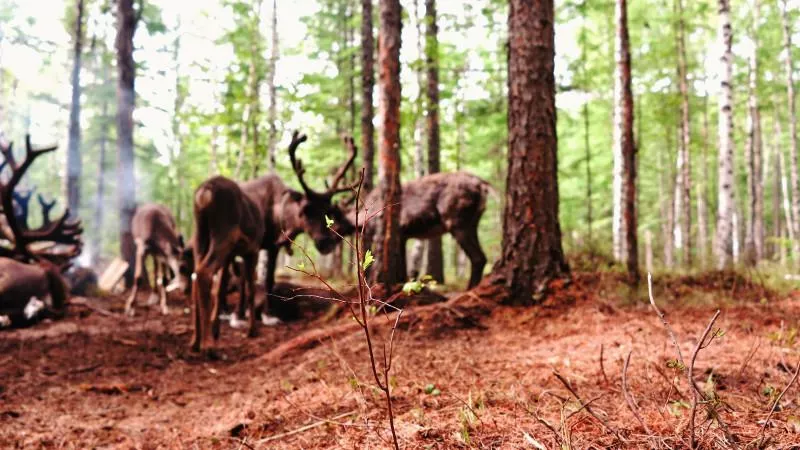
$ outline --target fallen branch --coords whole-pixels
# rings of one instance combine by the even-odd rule
[[[695,449],[695,424],[696,410],[699,398],[701,395],[705,401],[706,397],[695,383],[693,376],[694,365],[700,350],[707,347],[710,343],[704,344],[716,321],[720,314],[720,310],[717,310],[705,329],[697,343],[691,356],[690,364],[686,371],[689,384],[694,387],[690,415],[689,427],[690,449]]]
[[[354,410],[349,412],[343,413],[330,418],[321,420],[284,433],[282,433],[275,435],[256,441],[256,444],[262,444],[281,439],[304,432],[346,417],[356,414],[357,410]]]

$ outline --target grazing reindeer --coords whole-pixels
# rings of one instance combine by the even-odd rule
[[[167,304],[167,290],[164,284],[168,268],[175,274],[179,273],[180,258],[183,252],[184,243],[182,237],[178,231],[174,217],[167,207],[159,204],[146,204],[138,207],[132,220],[131,228],[136,247],[134,285],[125,307],[125,313],[132,316],[135,314],[134,306],[139,286],[143,281],[145,259],[149,254],[153,263],[153,275],[155,288],[151,294],[149,303],[154,304],[160,300],[161,313],[168,316],[169,312]],[[179,283],[184,279],[176,276],[175,280]]]
[[[465,252],[471,263],[471,273],[468,288],[472,288],[480,282],[487,259],[480,245],[478,234],[478,226],[486,205],[488,194],[495,191],[488,182],[470,173],[461,171],[457,172],[430,174],[402,184],[402,201],[400,228],[404,249],[407,239],[431,239],[449,232]],[[372,214],[382,208],[379,190],[374,190],[367,194],[361,209],[354,207],[347,212],[348,223],[341,226],[333,226],[342,235],[352,233],[357,211],[360,211],[358,223],[363,224],[366,216],[363,206],[367,207]],[[372,220],[367,224],[366,234],[373,237],[378,225],[377,220]],[[350,139],[346,144],[352,148],[356,147]]]
[[[209,349],[208,340],[211,335],[215,342],[219,335],[219,315],[221,283],[217,283],[216,292],[211,293],[213,277],[226,270],[237,255],[243,259],[242,285],[246,296],[240,301],[249,305],[249,336],[255,336],[255,268],[259,251],[265,235],[265,225],[262,212],[257,204],[233,181],[224,177],[216,176],[204,182],[197,188],[194,198],[194,212],[196,231],[193,242],[195,268],[192,285],[194,331],[191,343],[192,350]]]

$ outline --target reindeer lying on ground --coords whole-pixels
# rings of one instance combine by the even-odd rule
[[[43,204],[44,226],[31,230],[27,223],[27,204],[30,194],[24,199],[26,212],[23,218],[20,214],[19,205],[15,203],[15,189],[27,170],[37,157],[55,150],[55,146],[37,149],[32,148],[30,136],[26,136],[24,159],[17,162],[10,144],[0,146],[3,161],[0,165],[0,174],[11,172],[7,178],[0,177],[0,212],[2,219],[0,226],[0,326],[22,326],[48,315],[55,316],[63,314],[67,296],[67,288],[60,274],[61,269],[69,266],[69,261],[80,253],[82,228],[79,221],[69,221],[69,209],[56,221],[49,221],[49,213],[53,203]]]
[[[38,264],[26,264],[7,258],[0,258],[0,328],[25,326],[47,317],[57,317],[63,315],[67,296],[67,287],[59,273],[59,269],[46,261],[42,261]]]
[[[224,272],[237,255],[243,259],[242,282],[244,297],[241,301],[249,305],[249,336],[255,336],[255,269],[259,251],[265,235],[265,226],[259,206],[242,191],[236,182],[218,175],[206,181],[197,188],[194,198],[194,211],[196,230],[193,244],[196,267],[192,277],[192,292],[194,331],[190,345],[193,350],[210,349],[209,339],[218,340],[220,296],[220,283],[216,284],[215,292],[211,293],[213,277]]]
[[[468,172],[455,172],[430,174],[402,184],[401,232],[404,249],[407,239],[431,239],[449,232],[466,254],[471,264],[471,273],[468,288],[472,288],[480,282],[487,259],[480,245],[478,234],[478,228],[481,217],[485,210],[487,197],[493,190],[488,182]],[[358,223],[363,224],[366,217],[365,206],[370,215],[378,211],[383,207],[378,189],[367,194],[363,204],[360,208],[352,207],[347,214],[347,223],[342,226],[335,225],[334,229],[342,235],[352,233],[356,217],[356,210],[360,212]],[[374,236],[377,231],[378,219],[373,219],[368,224],[366,231],[367,236]],[[349,140],[351,146],[355,145]]]
[[[125,313],[131,316],[135,314],[134,306],[139,286],[143,281],[143,271],[146,257],[150,256],[153,263],[153,276],[155,289],[151,293],[149,304],[154,304],[160,301],[160,307],[162,314],[166,315],[170,313],[167,304],[167,290],[164,283],[169,267],[175,275],[179,273],[180,260],[184,245],[182,237],[178,231],[176,223],[172,214],[166,206],[155,204],[146,204],[138,207],[132,220],[131,228],[136,247],[134,285],[125,307]],[[180,283],[184,281],[182,277],[175,276],[175,282]]]

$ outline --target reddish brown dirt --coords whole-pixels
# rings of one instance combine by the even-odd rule
[[[0,448],[389,448],[384,401],[369,372],[365,342],[358,332],[345,333],[305,351],[293,352],[276,361],[262,356],[280,344],[307,331],[341,325],[316,319],[261,329],[258,339],[245,339],[243,332],[224,325],[219,348],[224,358],[213,362],[186,351],[190,332],[188,316],[179,312],[181,302],[173,302],[173,315],[166,317],[141,306],[137,317],[109,316],[75,305],[66,319],[0,334]],[[676,357],[666,333],[638,290],[634,302],[614,276],[578,274],[572,285],[562,288],[542,306],[526,308],[497,307],[476,326],[442,329],[432,320],[416,320],[399,335],[392,380],[398,433],[403,448],[558,448],[558,440],[569,439],[573,448],[684,448],[691,399],[684,377],[665,363]],[[699,385],[719,395],[721,416],[742,447],[756,439],[771,406],[769,392],[783,389],[800,358],[796,350],[800,307],[797,302],[765,291],[757,283],[741,282],[733,295],[725,274],[707,279],[674,279],[656,287],[657,300],[677,332],[686,359],[714,311],[713,303],[722,308],[717,326],[726,332],[699,355],[694,372]],[[800,441],[799,385],[788,392],[766,430],[767,448],[786,448]],[[731,448],[716,423],[710,424],[702,404],[697,411],[697,432],[703,448]],[[648,437],[624,402],[620,380],[623,358],[632,350],[628,384],[644,420],[654,437]],[[578,404],[553,374],[554,369],[566,377],[583,400],[621,436],[623,442],[584,409],[562,421],[561,417],[578,409]],[[122,299],[88,299],[89,303],[121,313]],[[688,293],[705,298],[696,307],[679,300]],[[600,363],[601,347],[604,355],[604,376]]]

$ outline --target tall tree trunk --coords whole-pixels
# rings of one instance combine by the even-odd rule
[[[729,0],[718,0],[719,25],[718,36],[721,53],[720,69],[721,90],[719,97],[719,129],[718,209],[715,248],[715,258],[718,269],[723,269],[731,265],[732,249],[732,223],[735,206],[734,201],[734,190],[733,112],[732,65],[733,61],[732,48],[732,35]]]
[[[270,171],[274,173],[276,165],[277,125],[277,94],[275,82],[276,69],[279,56],[279,39],[277,25],[277,0],[273,0],[272,9],[271,32],[271,48],[267,78],[267,82],[269,98],[268,117],[269,124],[268,147],[268,166]]]
[[[374,58],[375,46],[373,34],[372,15],[372,0],[362,0],[361,47],[362,78],[361,82],[362,94],[361,127],[363,158],[363,164],[365,171],[363,189],[367,192],[372,191],[374,184],[374,152],[375,148],[373,118],[373,88],[375,83],[374,64]]]
[[[106,171],[107,147],[109,139],[109,126],[111,119],[109,109],[109,104],[108,97],[103,94],[101,106],[101,121],[99,141],[99,159],[97,173],[97,186],[94,210],[93,228],[91,249],[92,253],[91,263],[94,265],[98,260],[99,256],[103,253],[102,248],[105,212],[106,206]],[[111,78],[109,63],[101,56],[103,86],[108,87],[113,82]]]
[[[687,77],[687,54],[685,36],[685,30],[682,0],[677,0],[678,18],[677,46],[678,52],[678,74],[681,97],[681,121],[679,147],[677,161],[677,167],[675,193],[675,210],[676,214],[675,235],[675,247],[682,249],[682,259],[684,266],[690,267],[692,263],[691,220],[691,162],[690,158],[691,140],[691,126],[689,96],[689,87]]]
[[[554,6],[552,0],[511,0],[509,10],[508,107],[508,166],[506,194],[506,204],[503,215],[503,234],[501,255],[494,267],[494,273],[504,281],[513,303],[529,304],[536,300],[533,295],[546,291],[549,281],[556,277],[566,276],[569,271],[562,248],[559,209],[554,62]]]
[[[788,169],[783,149],[781,147],[781,137],[782,133],[781,124],[777,114],[774,124],[775,132],[775,139],[780,179],[784,213],[786,224],[786,235],[791,242],[792,249],[793,253],[797,236],[795,233],[797,218],[793,216],[792,205],[792,195],[789,185],[789,180],[785,174]],[[793,254],[791,259],[796,259],[798,254]],[[781,247],[785,249],[785,243],[781,243]]]
[[[781,210],[782,200],[781,180],[782,170],[780,157],[778,153],[782,151],[776,132],[774,138],[775,140],[771,148],[769,163],[772,165],[772,189],[773,193],[772,198],[772,229],[773,244],[770,250],[772,259],[775,260],[780,254],[782,244],[780,240],[782,236]],[[764,180],[768,180],[765,175]]]
[[[436,5],[436,0],[425,0],[426,10],[426,46],[425,50],[427,71],[427,127],[428,153],[428,174],[434,174],[440,172],[440,144],[439,121],[439,66],[438,31]],[[427,271],[430,276],[440,283],[444,282],[442,243],[441,237],[430,238],[427,244]]]
[[[622,240],[615,246],[620,248],[621,261],[626,263],[629,275],[634,283],[639,281],[636,205],[636,151],[633,133],[634,119],[634,105],[631,84],[631,63],[627,17],[627,0],[617,0],[615,13],[617,28],[615,47],[616,48],[614,129],[613,133],[616,189],[614,193],[615,202],[615,215],[617,223],[622,232],[618,237]],[[616,180],[617,173],[621,177]]]
[[[793,68],[791,35],[792,31],[790,28],[787,7],[788,9],[787,1],[783,0],[783,6],[781,10],[785,59],[784,61],[787,75],[787,91],[789,118],[790,146],[790,158],[792,221],[795,228],[793,230],[794,239],[800,236],[800,177],[798,173],[798,156],[797,123],[795,96],[793,78]],[[800,242],[793,242],[793,259],[797,260],[800,255]]]
[[[425,148],[423,140],[425,136],[424,101],[423,93],[425,89],[423,69],[421,65],[416,71],[416,78],[418,90],[418,96],[416,100],[415,111],[415,117],[414,142],[415,146],[414,157],[414,176],[418,178],[425,176]],[[410,252],[409,265],[410,274],[416,277],[420,275],[423,270],[423,262],[426,251],[425,247],[426,241],[419,239],[415,239]],[[422,18],[419,9],[419,4],[420,0],[414,0],[414,14],[417,36],[417,49],[420,61],[424,61],[424,47],[423,43],[424,37],[422,33]]]
[[[133,56],[133,39],[141,12],[134,9],[134,0],[116,0],[117,8],[117,32],[115,44],[117,55],[118,84],[117,89],[117,149],[118,157],[117,182],[121,255],[130,264],[125,277],[127,286],[132,285],[135,249],[131,230],[131,223],[136,207],[136,187],[134,173],[133,113],[135,105],[135,82],[136,68]]]
[[[754,0],[752,5],[753,17],[752,39],[753,43],[749,60],[749,83],[747,137],[746,147],[748,198],[744,260],[748,264],[754,264],[764,258],[763,185],[762,176],[762,142],[758,101],[758,58],[757,54],[758,46],[759,0]]]
[[[590,120],[590,112],[589,101],[584,101],[582,108],[582,113],[584,133],[585,168],[586,180],[586,216],[587,238],[588,247],[594,252],[592,223],[593,219],[592,182]],[[587,52],[588,48],[587,39],[587,18],[586,13],[587,2],[584,0],[580,5],[582,20],[580,39],[581,53],[581,75],[585,84],[584,88],[587,94],[591,88],[588,83],[587,58]]]
[[[710,176],[708,162],[709,136],[708,101],[708,93],[706,92],[704,96],[703,109],[703,147],[701,157],[701,172],[696,189],[698,214],[698,230],[697,247],[700,258],[700,264],[703,269],[707,268],[709,260],[708,245],[709,238],[708,221],[707,181]]]
[[[456,146],[455,161],[456,171],[462,170],[462,156],[465,152],[466,143],[465,116],[465,91],[461,83],[457,82],[456,88],[457,90],[456,99],[457,99],[455,120],[457,133],[456,138]],[[453,242],[452,249],[453,249],[452,258],[455,276],[460,279],[466,275],[466,254],[456,242]],[[466,67],[461,67],[456,74],[456,79],[461,80],[465,71]]]
[[[673,238],[674,226],[674,207],[672,183],[674,179],[670,170],[659,171],[659,206],[661,211],[661,215],[664,219],[661,226],[663,250],[663,262],[665,267],[669,269],[673,268],[674,264],[674,242]],[[673,129],[668,124],[665,128],[665,150],[658,153],[658,161],[659,167],[672,167],[672,162],[671,151],[673,147]]]
[[[84,6],[84,0],[76,0],[76,13],[74,34],[73,59],[73,64],[71,77],[72,91],[69,125],[69,138],[67,158],[67,191],[68,207],[73,217],[79,215],[80,201],[80,182],[82,169],[81,152],[80,102],[81,92],[80,74],[82,66],[83,38]]]
[[[401,8],[399,0],[380,0],[379,61],[380,116],[381,120],[379,187],[382,211],[378,218],[379,223],[376,241],[377,275],[378,282],[391,286],[404,281],[406,276],[404,242],[400,233],[400,219],[402,206],[400,176],[401,167],[400,116],[401,92],[400,76],[401,18]]]

